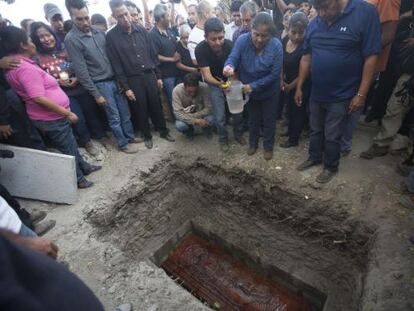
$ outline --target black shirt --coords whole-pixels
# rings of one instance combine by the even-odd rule
[[[211,74],[217,79],[220,79],[226,82],[227,78],[223,74],[224,64],[228,57],[232,49],[232,42],[226,39],[222,48],[222,53],[219,55],[212,51],[206,40],[204,40],[198,44],[195,50],[196,59],[199,67],[201,68],[206,67],[210,67]]]
[[[156,54],[167,57],[173,57],[177,51],[176,44],[177,42],[175,37],[171,30],[169,29],[166,30],[166,33],[161,32],[156,25],[150,32],[151,37],[156,51]],[[177,77],[179,73],[175,63],[171,62],[160,62],[159,68],[161,72],[162,78]]]
[[[191,58],[191,56],[189,50],[183,46],[181,42],[177,42],[177,52],[180,54],[181,58],[181,63],[184,65],[195,68],[198,66],[195,66]],[[189,72],[181,70],[180,69],[180,73],[183,78]]]
[[[298,77],[299,73],[300,60],[303,54],[303,44],[302,44],[295,49],[292,53],[288,53],[286,49],[289,38],[287,37],[283,39],[283,48],[284,52],[283,63],[283,72],[285,76],[285,81],[286,83],[290,83],[296,79]]]
[[[147,72],[155,71],[157,75],[157,78],[161,78],[160,72],[157,69],[157,65],[159,64],[157,55],[152,41],[146,29],[141,26],[132,26],[132,30],[131,33],[124,32],[119,25],[117,25],[107,33],[106,40],[107,54],[115,73],[117,80],[125,91],[126,90],[130,89],[128,82],[128,77],[139,76]]]

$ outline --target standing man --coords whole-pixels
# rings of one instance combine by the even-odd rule
[[[232,22],[225,27],[225,38],[231,41],[233,40],[233,35],[235,31],[241,27],[242,23],[240,11],[240,7],[242,6],[243,2],[239,0],[233,0],[230,7],[231,17]]]
[[[62,13],[58,7],[55,4],[51,3],[46,3],[44,6],[44,12],[46,20],[48,21],[55,33],[59,39],[60,43],[63,43],[65,39],[66,33],[64,29],[64,22]]]
[[[316,181],[320,183],[328,183],[338,171],[340,155],[341,138],[344,132],[348,115],[357,111],[363,107],[377,64],[378,55],[381,50],[381,32],[379,18],[375,7],[362,0],[315,0],[313,5],[320,14],[309,25],[305,40],[304,55],[301,60],[298,84],[295,96],[295,100],[298,105],[302,105],[302,89],[309,74],[311,73],[312,85],[310,104],[310,117],[311,133],[308,159],[296,168],[301,171],[320,164],[324,158],[324,171],[317,176]]]
[[[235,43],[239,36],[245,33],[249,33],[251,30],[251,28],[253,20],[257,14],[258,10],[258,8],[257,4],[253,1],[249,1],[244,3],[243,4],[240,8],[241,24],[242,24],[233,34],[232,40],[234,44]]]
[[[160,131],[160,137],[168,141],[174,142],[174,140],[169,134],[162,111],[159,94],[159,89],[162,88],[162,82],[160,74],[157,70],[158,60],[151,38],[146,29],[141,26],[136,26],[132,25],[129,12],[122,0],[112,0],[109,2],[113,17],[118,21],[117,25],[107,33],[107,49],[109,58],[114,68],[117,80],[125,92],[126,96],[133,104],[133,113],[137,116],[140,128],[144,137],[146,148],[151,149],[153,145],[148,118],[150,116],[156,130]]]
[[[211,101],[213,108],[213,114],[219,138],[220,148],[223,152],[229,151],[228,139],[228,135],[226,127],[226,99],[223,90],[226,86],[224,82],[228,79],[223,75],[224,64],[231,52],[232,48],[232,43],[224,38],[224,25],[218,18],[212,17],[207,20],[204,25],[205,39],[197,46],[195,51],[196,59],[205,82],[209,85]],[[233,114],[233,127],[235,140],[242,145],[247,144],[242,135],[241,125],[242,119],[242,113],[237,114]]]
[[[137,138],[135,138],[132,124],[130,118],[130,113],[126,99],[119,91],[115,81],[113,72],[108,58],[106,52],[106,46],[105,33],[90,24],[89,12],[86,3],[82,0],[66,0],[66,6],[75,25],[66,37],[65,42],[67,51],[72,61],[73,68],[77,77],[84,88],[94,97],[97,104],[105,109],[109,124],[118,144],[119,149],[126,153],[135,153],[139,151],[128,144],[142,142]]]
[[[143,15],[141,11],[134,2],[128,0],[124,2],[129,12],[131,17],[131,21],[133,25],[138,26],[144,26],[144,20]]]
[[[169,27],[170,23],[170,18],[167,5],[161,4],[157,4],[154,9],[154,19],[156,24],[150,32],[151,38],[154,44],[155,50],[160,63],[159,70],[160,68],[163,83],[163,87],[168,103],[172,117],[174,118],[172,103],[172,95],[174,87],[177,85],[179,73],[178,69],[176,65],[181,59],[180,55],[177,51],[177,40]]]
[[[195,47],[205,38],[204,25],[207,19],[211,17],[213,12],[213,9],[209,2],[204,0],[198,4],[197,9],[197,24],[193,28],[190,34],[189,38],[188,47],[192,61],[196,64]]]

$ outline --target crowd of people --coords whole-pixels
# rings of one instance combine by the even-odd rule
[[[228,125],[232,125],[234,140],[241,145],[246,145],[247,156],[255,155],[263,136],[263,158],[270,161],[274,155],[276,123],[280,121],[280,148],[296,148],[302,138],[309,136],[309,153],[307,159],[296,167],[299,172],[322,163],[323,168],[315,181],[327,184],[338,171],[340,158],[351,153],[354,131],[364,114],[366,124],[378,123],[379,130],[371,146],[359,156],[364,159],[371,159],[411,145],[413,136],[414,56],[413,0],[297,0],[253,1],[233,0],[228,10],[221,6],[213,7],[210,2],[202,0],[196,4],[158,3],[150,10],[146,0],[142,0],[143,11],[133,1],[109,0],[112,16],[106,18],[98,13],[90,16],[87,3],[83,0],[65,0],[70,19],[65,22],[61,9],[51,2],[44,6],[46,23],[28,18],[22,20],[20,27],[14,27],[6,18],[0,17],[0,139],[3,143],[42,150],[51,147],[75,157],[78,188],[88,188],[94,184],[85,178],[102,167],[85,162],[78,149],[83,146],[92,157],[99,153],[97,145],[109,148],[111,141],[108,132],[112,133],[118,149],[127,154],[138,153],[137,144],[143,143],[149,149],[153,148],[152,132],[157,131],[162,139],[175,142],[168,128],[168,121],[191,142],[199,132],[210,138],[217,134],[220,149],[224,154],[229,151]],[[54,221],[45,222],[46,212],[27,213],[5,189],[0,187],[0,247],[38,263],[34,270],[46,265],[56,270],[55,279],[44,281],[45,291],[62,277],[72,280],[59,294],[59,299],[74,286],[79,290],[82,304],[77,310],[99,310],[103,307],[85,287],[65,272],[10,243],[17,243],[55,258],[59,249],[51,241],[38,237],[54,227]],[[414,150],[408,159],[397,165],[398,173],[409,178],[393,189],[402,194],[414,194]],[[236,83],[242,84],[241,91],[246,103],[241,113],[230,113],[225,98]],[[404,206],[414,208],[412,196],[406,195],[399,199]],[[36,304],[25,296],[21,301],[24,310],[24,303]],[[179,14],[178,4],[187,12],[186,17]],[[0,305],[6,305],[8,300],[0,299]],[[23,270],[30,274],[30,264]]]

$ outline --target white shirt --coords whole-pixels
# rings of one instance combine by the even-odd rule
[[[231,22],[231,23],[225,26],[225,39],[227,39],[231,41],[233,41],[233,35],[235,31],[240,27],[238,26],[236,26],[234,22]]]
[[[196,25],[192,30],[189,36],[188,47],[190,54],[192,60],[196,60],[195,53],[195,49],[198,44],[205,39],[205,37],[204,30],[199,28]]]
[[[12,232],[16,234],[18,234],[20,231],[22,224],[22,223],[15,211],[14,211],[12,207],[10,207],[6,201],[0,196],[0,229],[4,229]]]

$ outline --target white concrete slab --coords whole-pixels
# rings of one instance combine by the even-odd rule
[[[6,150],[10,150],[14,152],[14,158],[6,159],[0,159],[0,183],[4,185],[13,196],[51,202],[73,204],[77,202],[78,195],[75,158],[71,156],[43,151],[0,144],[0,149]]]

